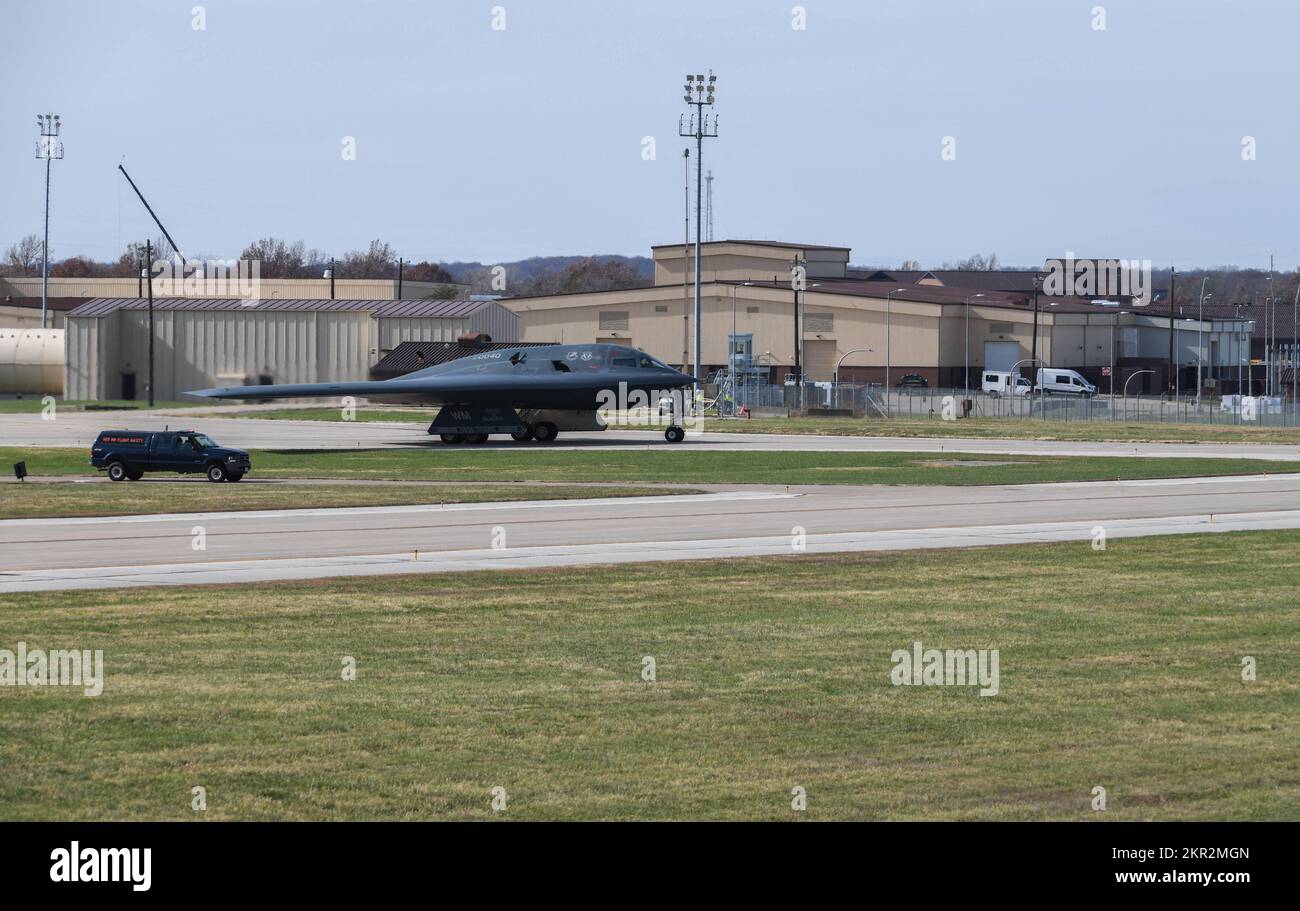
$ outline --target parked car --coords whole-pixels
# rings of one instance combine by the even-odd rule
[[[928,388],[928,381],[924,376],[916,374],[906,374],[900,378],[896,384],[896,388]]]
[[[1001,371],[983,371],[982,376],[982,391],[995,399],[1004,395],[1013,396],[1029,395],[1033,387],[1028,379],[1009,372]]]
[[[1077,395],[1087,398],[1096,394],[1097,388],[1076,371],[1068,369],[1040,368],[1037,373],[1037,383],[1034,391],[1047,395],[1059,394],[1064,395]]]
[[[251,468],[251,460],[247,451],[217,445],[210,437],[195,431],[151,431],[109,430],[99,434],[90,451],[90,463],[97,469],[106,471],[111,481],[139,480],[145,472],[204,473],[211,482],[229,481],[238,482]]]

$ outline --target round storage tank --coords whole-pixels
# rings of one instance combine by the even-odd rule
[[[61,329],[18,329],[0,328],[0,394],[62,395],[64,386],[65,349],[64,344],[65,331]]]

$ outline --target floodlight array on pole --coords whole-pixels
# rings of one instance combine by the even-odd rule
[[[41,323],[43,329],[48,327],[49,203],[50,199],[51,161],[63,158],[63,146],[59,138],[61,126],[60,115],[47,113],[37,115],[37,122],[41,132],[36,149],[36,158],[46,160],[44,237],[42,253],[42,300]]]
[[[715,103],[716,77],[710,69],[707,77],[699,74],[686,76],[684,88],[684,102],[697,108],[695,112],[689,115],[689,122],[679,116],[679,136],[695,138],[697,147],[696,215],[694,294],[694,368],[696,401],[700,400],[702,363],[701,358],[701,266],[702,214],[702,160],[703,138],[717,138],[717,115],[713,115],[711,124],[703,111],[704,106],[711,106]]]

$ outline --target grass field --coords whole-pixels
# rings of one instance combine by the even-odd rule
[[[0,688],[0,819],[191,819],[191,787],[204,786],[212,819],[671,819],[1293,819],[1300,815],[1300,566],[1300,531],[1123,540],[1098,554],[1085,543],[907,555],[847,555],[201,588],[0,596],[0,648],[103,648],[106,682],[98,699],[73,688]],[[931,648],[999,649],[1000,694],[983,698],[970,686],[891,686],[891,653],[919,640]],[[490,811],[490,790],[500,785],[510,797],[504,814]],[[1242,656],[1258,660],[1258,680],[1241,681]],[[1089,809],[1094,786],[1107,788],[1108,810]],[[789,808],[794,786],[807,789],[806,813]],[[356,658],[357,680],[340,680],[343,656]],[[641,678],[645,655],[657,661],[655,683]]]
[[[695,492],[684,488],[584,485],[464,484],[449,485],[353,486],[326,483],[307,485],[210,484],[204,480],[186,483],[48,484],[11,484],[0,488],[0,519],[174,513],[276,509],[456,503],[682,494]]]
[[[895,417],[890,419],[802,418],[704,419],[705,432],[838,435],[843,436],[1053,440],[1091,442],[1219,442],[1300,443],[1300,428],[1279,428],[1224,424],[1220,425],[1111,421],[1054,421],[985,417],[949,422],[934,418]],[[370,422],[407,422],[427,424],[432,420],[433,410],[361,406],[356,411],[355,420]],[[241,413],[240,417],[293,420],[342,421],[341,412],[338,407],[305,407]]]
[[[715,452],[657,447],[639,451],[586,449],[546,451],[537,446],[492,448],[431,446],[418,449],[252,451],[253,478],[298,477],[396,479],[480,482],[546,481],[599,484],[614,482],[820,484],[968,485],[1291,472],[1300,471],[1300,463],[1260,460],[1139,457],[1059,457],[956,454],[752,451]],[[31,476],[92,476],[85,450],[0,448],[0,466],[25,459]]]

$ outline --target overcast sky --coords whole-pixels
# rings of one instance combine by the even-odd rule
[[[122,159],[182,248],[191,254],[232,257],[256,236],[281,236],[338,254],[380,237],[409,259],[505,261],[533,255],[648,252],[650,244],[680,242],[683,232],[683,144],[676,134],[684,73],[716,71],[721,137],[706,141],[705,165],[714,171],[715,236],[851,245],[854,262],[895,265],[907,257],[931,266],[979,252],[1026,266],[1060,254],[1152,259],[1156,265],[1267,265],[1270,252],[1285,269],[1300,263],[1296,205],[1300,126],[1296,113],[1300,5],[1293,0],[806,0],[806,29],[793,29],[795,3],[754,0],[483,0],[338,2],[209,0],[204,30],[194,30],[193,2],[6,0],[0,8],[0,247],[42,229],[43,167],[34,157],[37,111],[61,113],[66,157],[53,165],[52,254],[115,258],[127,241],[157,232],[115,168]],[[1254,137],[1256,159],[1243,161],[1243,137]],[[355,137],[356,160],[343,160],[344,137]],[[642,158],[645,136],[656,138],[655,160]],[[955,161],[942,158],[944,136],[955,139]],[[505,9],[505,30],[492,29],[497,5]],[[1105,8],[1105,30],[1095,29],[1097,5]]]

